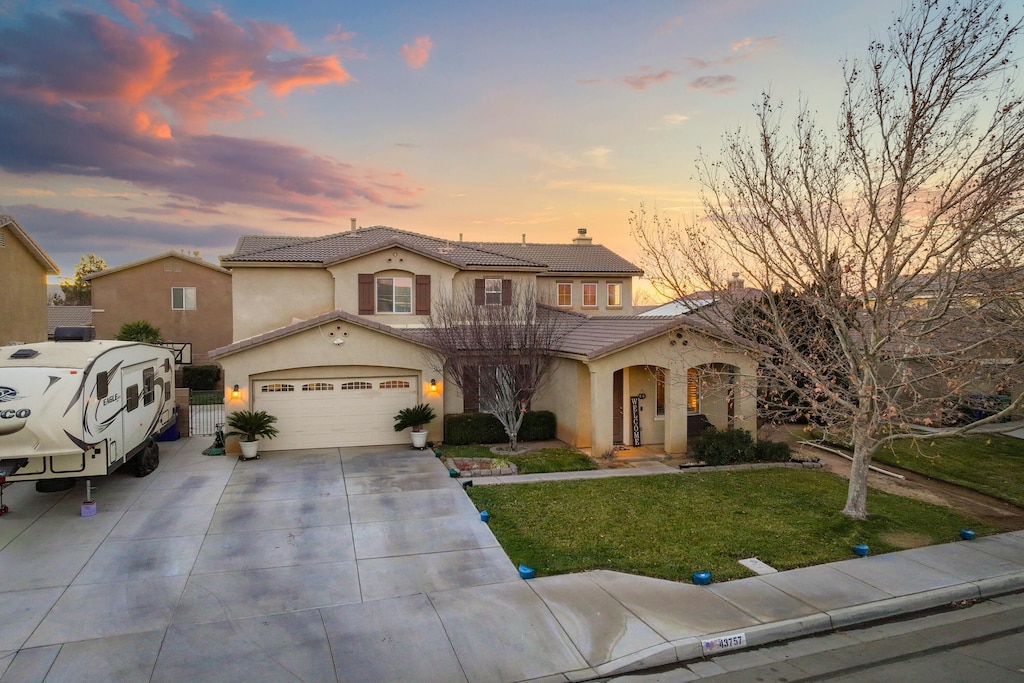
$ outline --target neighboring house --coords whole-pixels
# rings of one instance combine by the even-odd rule
[[[232,277],[227,270],[194,256],[172,251],[87,275],[92,289],[92,315],[98,339],[113,339],[124,324],[144,320],[159,328],[165,341],[191,344],[192,363],[197,364],[208,362],[208,351],[232,342]]]
[[[92,306],[79,306],[49,305],[47,309],[47,339],[53,339],[54,331],[57,327],[87,327],[93,325],[92,312]]]
[[[4,292],[0,306],[0,345],[21,342],[32,342],[45,341],[47,334],[47,275],[59,275],[59,269],[55,263],[18,223],[11,215],[0,215],[0,291]]]
[[[703,414],[714,424],[755,429],[755,355],[745,341],[716,337],[697,321],[631,316],[632,278],[642,274],[637,267],[581,234],[570,244],[518,244],[450,241],[384,227],[372,227],[316,238],[242,237],[234,253],[221,257],[221,264],[232,271],[234,342],[211,353],[225,370],[225,387],[239,386],[239,399],[228,398],[227,410],[264,409],[278,417],[279,436],[268,446],[282,449],[407,443],[409,435],[393,432],[393,417],[400,409],[423,401],[432,405],[440,417],[428,426],[432,440],[443,440],[443,415],[475,409],[478,397],[464,396],[448,382],[424,341],[424,328],[433,302],[465,288],[473,290],[477,305],[505,305],[515,287],[530,285],[539,293],[538,314],[558,317],[566,332],[559,348],[552,383],[533,400],[532,408],[550,410],[557,415],[559,439],[599,454],[621,444],[663,444],[667,453],[685,452],[689,416]],[[637,430],[633,430],[631,406],[635,397]]]

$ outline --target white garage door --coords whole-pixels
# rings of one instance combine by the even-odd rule
[[[254,407],[276,416],[279,435],[263,447],[267,450],[397,444],[409,443],[410,438],[408,432],[395,432],[393,416],[401,409],[418,404],[418,379],[412,375],[362,378],[332,378],[256,381],[254,388]]]

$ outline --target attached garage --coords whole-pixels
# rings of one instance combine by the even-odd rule
[[[415,376],[343,377],[325,376],[316,378],[257,380],[252,388],[254,409],[265,410],[278,418],[279,435],[263,447],[268,450],[359,446],[409,443],[409,434],[395,431],[393,417],[399,410],[419,403],[419,379]]]

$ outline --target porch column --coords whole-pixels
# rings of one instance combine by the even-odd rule
[[[607,452],[611,451],[614,445],[613,440],[612,410],[613,378],[612,372],[600,372],[591,367],[590,374],[591,435],[591,454],[596,458]]]
[[[745,368],[752,372],[744,372],[744,368],[736,366],[736,372],[734,376],[734,407],[735,414],[734,423],[735,427],[747,430],[756,436],[757,430],[757,383],[756,368]]]
[[[687,437],[688,420],[687,403],[687,378],[688,367],[680,367],[666,368],[665,391],[666,413],[664,427],[664,447],[666,454],[677,455],[685,454],[688,446]]]

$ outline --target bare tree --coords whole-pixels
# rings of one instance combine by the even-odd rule
[[[532,399],[548,381],[554,358],[551,354],[563,334],[554,316],[548,315],[543,306],[538,306],[535,288],[532,284],[504,280],[502,289],[511,288],[501,298],[501,302],[484,303],[473,286],[457,289],[449,296],[442,296],[433,304],[426,331],[427,340],[437,358],[444,366],[449,378],[461,391],[467,401],[477,400],[479,411],[494,415],[503,426],[509,441],[509,448],[515,451],[523,418]]]
[[[845,63],[843,99],[835,128],[820,126],[806,104],[800,104],[790,127],[784,127],[783,105],[767,94],[756,109],[756,129],[725,134],[720,155],[697,160],[705,215],[683,226],[639,209],[632,217],[632,229],[645,254],[644,264],[662,289],[679,297],[700,288],[714,291],[717,303],[696,312],[719,326],[753,336],[774,350],[763,358],[765,412],[798,410],[828,431],[835,431],[854,446],[854,460],[844,515],[865,518],[868,466],[874,454],[898,440],[915,437],[914,424],[939,429],[934,436],[961,434],[1004,417],[1020,407],[1024,286],[1024,114],[1012,49],[1023,25],[990,0],[920,0],[893,21],[886,38],[870,42],[865,60]],[[947,413],[972,393],[1001,392],[1008,396],[995,415],[966,426],[948,427]],[[761,292],[755,318],[724,283],[728,271],[738,271]]]

